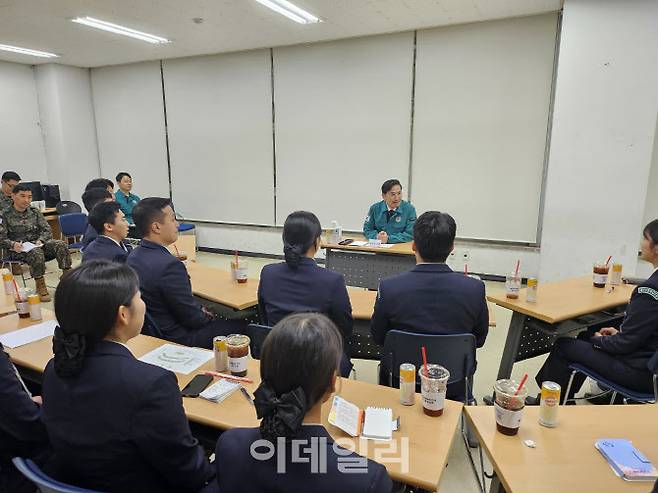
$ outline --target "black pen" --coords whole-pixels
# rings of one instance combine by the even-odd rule
[[[243,394],[250,404],[254,405],[253,400],[249,393],[248,392],[244,387],[240,386],[240,390],[242,394]]]

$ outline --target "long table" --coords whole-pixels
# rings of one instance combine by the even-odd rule
[[[490,491],[496,493],[501,490],[501,483],[507,493],[576,492],[617,493],[632,492],[649,492],[654,484],[646,482],[628,482],[616,476],[604,458],[594,447],[594,441],[603,438],[628,438],[654,465],[658,465],[658,428],[655,424],[658,412],[654,405],[599,406],[583,405],[579,406],[560,406],[557,427],[549,429],[538,424],[539,407],[525,407],[518,435],[509,437],[497,432],[493,407],[465,406],[465,413],[493,465],[495,474]],[[536,447],[530,448],[524,444],[524,440],[534,440]]]
[[[514,363],[549,352],[556,338],[562,336],[576,333],[596,325],[618,322],[623,316],[624,307],[628,303],[634,287],[630,285],[618,285],[614,289],[593,287],[591,275],[539,285],[537,302],[531,303],[526,301],[526,289],[521,289],[517,300],[507,299],[504,292],[487,296],[488,301],[513,311],[500,365],[497,378],[509,378]]]
[[[353,380],[339,379],[337,394],[363,408],[367,406],[391,407],[395,416],[400,416],[401,425],[392,442],[379,442],[352,438],[340,430],[328,424],[327,419],[331,398],[322,408],[323,423],[335,440],[340,440],[340,444],[354,449],[359,453],[385,465],[393,479],[409,484],[434,491],[438,487],[459,422],[463,404],[447,400],[443,415],[437,419],[424,416],[418,395],[414,406],[404,406],[399,404],[399,390]],[[257,427],[258,423],[254,407],[237,391],[219,405],[199,398],[183,400],[186,415],[191,422],[216,429],[223,430],[239,427]],[[19,367],[41,373],[52,356],[52,338],[48,337],[21,347],[7,350],[13,362]],[[148,336],[140,335],[128,342],[128,346],[137,358],[168,342]],[[0,334],[35,324],[29,319],[20,319],[15,314],[0,318]],[[244,387],[252,394],[260,382],[258,360],[249,360],[248,375],[254,382]],[[215,369],[211,360],[189,375],[176,374],[181,389],[196,375],[202,371]],[[44,320],[55,317],[51,310],[43,309]]]
[[[383,278],[405,272],[413,268],[416,263],[415,255],[411,246],[411,242],[395,244],[389,248],[362,246],[341,245],[325,241],[320,246],[326,250],[326,268],[339,272],[345,276],[346,285],[371,289],[377,289],[379,281]],[[354,238],[362,240],[357,234]]]

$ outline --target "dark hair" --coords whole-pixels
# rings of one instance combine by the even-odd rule
[[[399,180],[395,179],[389,179],[384,182],[381,187],[382,193],[383,194],[385,194],[391,190],[396,185],[401,187],[402,189],[402,186]]]
[[[277,437],[292,438],[299,430],[306,413],[316,405],[331,387],[333,379],[338,370],[343,352],[343,346],[341,334],[332,321],[322,314],[312,313],[299,313],[288,316],[276,324],[265,340],[261,351],[260,370],[262,382],[255,393],[255,402],[258,419],[262,418],[260,429],[262,437],[276,444]]]
[[[19,181],[22,179],[21,178],[16,172],[12,171],[5,171],[2,175],[1,180],[6,182],[12,180]]]
[[[119,306],[130,306],[131,300],[138,291],[139,283],[137,275],[129,266],[104,260],[92,260],[82,264],[63,276],[56,289],[54,303],[56,318],[58,322],[53,339],[54,365],[56,374],[61,377],[69,377],[77,375],[82,369],[86,352],[108,335],[115,323]]]
[[[16,194],[20,192],[28,192],[32,193],[32,189],[29,186],[22,183],[18,183],[12,190],[12,194]]]
[[[137,231],[141,237],[145,236],[149,233],[151,224],[154,222],[161,222],[164,216],[163,209],[169,206],[173,208],[170,198],[150,197],[141,200],[136,204],[132,212],[132,215]]]
[[[319,220],[313,213],[304,211],[297,211],[288,215],[284,224],[282,236],[284,247],[284,254],[286,263],[292,268],[297,268],[302,258],[322,233],[322,229]]]
[[[116,176],[116,182],[119,183],[122,179],[122,178],[126,176],[132,179],[131,175],[129,173],[125,172],[119,172]]]
[[[416,247],[418,253],[423,260],[430,262],[444,262],[450,253],[454,244],[456,233],[456,224],[454,219],[449,214],[436,211],[428,211],[419,216],[415,223],[413,230],[413,237]]]
[[[93,207],[89,215],[88,220],[89,224],[96,230],[99,235],[104,234],[104,225],[107,223],[114,224],[116,217],[120,210],[120,205],[116,202],[100,202]]]
[[[658,245],[658,218],[648,223],[645,227],[643,231],[643,235],[655,245]]]
[[[94,187],[86,190],[82,195],[82,201],[87,211],[91,211],[95,205],[102,202],[108,198],[112,198],[112,194],[108,191],[106,187],[98,188],[100,187]]]
[[[111,180],[104,178],[97,178],[90,181],[86,186],[85,191],[95,188],[102,188],[106,189],[107,187],[114,188],[114,184]]]

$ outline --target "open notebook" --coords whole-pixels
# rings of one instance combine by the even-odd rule
[[[382,440],[391,440],[393,431],[397,429],[397,425],[393,421],[392,409],[388,408],[368,407],[364,410],[340,397],[335,395],[328,419],[329,423],[339,428],[354,437],[361,436],[366,438]]]

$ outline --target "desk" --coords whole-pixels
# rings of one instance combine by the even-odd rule
[[[490,491],[497,492],[501,482],[507,493],[576,492],[618,493],[623,492],[649,492],[654,484],[647,482],[627,482],[616,476],[604,458],[594,447],[595,440],[602,438],[627,438],[654,463],[658,465],[658,428],[655,424],[657,413],[655,405],[599,406],[584,405],[580,406],[561,406],[558,415],[559,422],[557,428],[546,428],[538,424],[539,406],[526,407],[518,435],[510,437],[497,433],[493,408],[484,406],[465,406],[465,414],[473,426],[482,446],[490,458],[497,476]],[[537,446],[533,449],[522,444],[525,439],[533,439]]]
[[[557,337],[579,332],[595,325],[615,322],[623,318],[623,311],[631,296],[634,286],[628,285],[617,286],[611,293],[605,288],[593,288],[591,275],[562,281],[544,284],[539,286],[537,303],[526,302],[526,289],[521,289],[518,300],[508,300],[503,293],[486,297],[489,301],[514,311],[508,332],[497,378],[509,378],[514,362],[523,360],[549,352]]]
[[[399,458],[404,449],[402,438],[407,436],[409,457],[406,470],[402,463],[385,464],[393,479],[434,491],[438,487],[459,422],[463,404],[448,400],[441,418],[431,418],[423,415],[419,397],[417,397],[415,406],[402,406],[399,402],[399,390],[342,378],[339,384],[339,394],[362,408],[369,405],[391,407],[394,415],[401,417],[401,428],[394,436],[395,445],[351,438],[343,432],[327,423],[331,399],[322,408],[323,422],[334,438],[352,444],[359,453],[373,459],[384,453],[386,457]],[[258,423],[254,407],[247,402],[242,394],[236,392],[219,405],[202,399],[183,399],[186,415],[190,421],[214,428],[223,430],[239,427],[257,427]],[[50,337],[19,348],[8,350],[12,360],[19,366],[41,372],[52,357],[52,341]],[[135,356],[139,357],[167,342],[148,336],[140,335],[129,341],[128,345]],[[244,385],[252,395],[260,382],[258,361],[250,360],[248,375],[255,383]],[[177,375],[180,388],[187,384],[198,372],[213,368],[214,361],[210,360],[197,371],[187,375]],[[0,318],[0,332],[14,330],[18,326],[31,325],[28,318],[25,323],[16,321],[3,325]],[[52,315],[52,311],[43,309],[44,317]]]
[[[411,247],[411,242],[395,244],[390,248],[362,247],[334,244],[324,241],[320,246],[326,250],[326,268],[339,272],[344,276],[347,285],[372,289],[377,289],[380,279],[408,271],[414,267],[416,263],[415,255]],[[361,240],[359,236],[355,234],[354,238]]]
[[[194,262],[187,262],[186,265],[192,284],[192,290],[195,295],[210,301],[231,307],[236,310],[244,310],[252,307],[258,304],[257,292],[259,281],[250,278],[247,283],[241,284],[234,281],[230,272],[214,267],[200,265]]]

